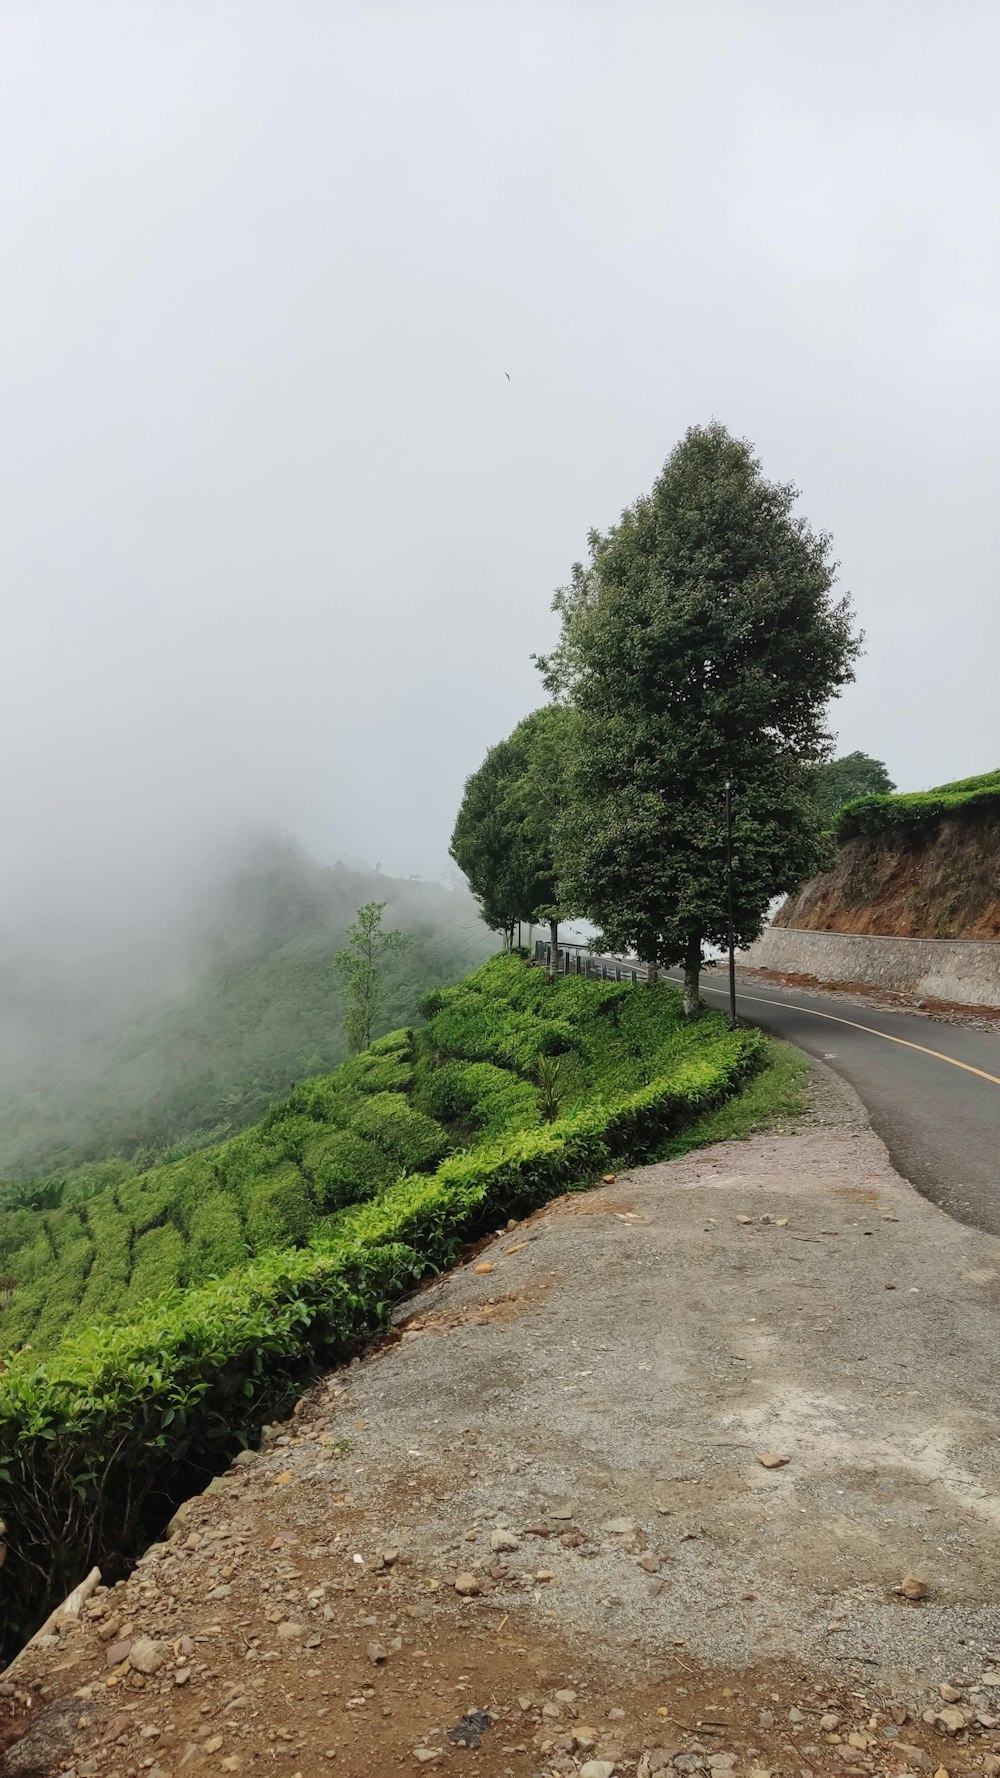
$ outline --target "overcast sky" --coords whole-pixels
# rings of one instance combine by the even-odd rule
[[[5,896],[38,904],[134,882],[245,819],[276,821],[327,857],[347,852],[403,874],[441,871],[463,778],[543,693],[528,655],[551,640],[550,595],[599,529],[648,486],[684,428],[713,416],[756,443],[768,474],[800,484],[803,512],[830,532],[868,642],[856,684],[834,709],[841,747],[880,754],[903,789],[997,766],[1000,518],[999,11],[987,1],[566,0],[439,3],[325,0],[3,0],[0,4],[0,432]]]

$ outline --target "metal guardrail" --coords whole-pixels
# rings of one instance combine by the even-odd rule
[[[647,967],[636,960],[604,956],[593,953],[583,944],[571,941],[556,947],[556,972],[565,975],[577,975],[592,979],[637,983],[647,981]],[[552,948],[548,941],[536,939],[533,960],[535,964],[546,969],[550,967]]]

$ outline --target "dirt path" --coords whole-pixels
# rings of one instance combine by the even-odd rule
[[[406,1304],[395,1338],[309,1392],[290,1423],[189,1507],[174,1537],[150,1551],[130,1581],[94,1599],[80,1628],[21,1660],[6,1685],[11,1724],[37,1724],[8,1754],[8,1772],[166,1778],[189,1772],[375,1775],[441,1768],[493,1776],[716,1773],[1000,1772],[1000,1493],[995,1432],[1000,1326],[1000,1241],[954,1223],[896,1177],[853,1101],[824,1081],[811,1123],[629,1174],[589,1194],[561,1199]],[[489,1709],[478,1751],[449,1738],[466,1712]],[[892,1590],[910,1573],[927,1588],[913,1601]]]

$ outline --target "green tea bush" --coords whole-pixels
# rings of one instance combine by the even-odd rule
[[[95,1255],[78,1308],[73,1314],[67,1316],[67,1322],[75,1317],[83,1323],[104,1316],[110,1316],[120,1309],[125,1300],[133,1262],[131,1224],[111,1205],[102,1208],[100,1219],[96,1223],[92,1212],[91,1225],[95,1240]],[[5,1326],[0,1322],[0,1332],[7,1333]]]
[[[473,1061],[490,1061],[528,1076],[534,1068],[539,1054],[558,1054],[573,1048],[574,1031],[566,1019],[545,1018],[518,1010],[490,995],[460,988],[446,992],[444,1005],[429,1022],[429,1037],[439,1051]]]
[[[347,1105],[353,1106],[355,1099],[354,1093],[346,1094],[338,1085],[339,1072],[333,1075],[322,1076],[302,1083],[294,1088],[287,1103],[289,1110],[304,1113],[316,1123],[342,1125],[348,1121]]]
[[[238,1210],[231,1195],[218,1189],[203,1199],[193,1210],[184,1255],[183,1280],[186,1284],[199,1284],[211,1277],[222,1275],[246,1260],[248,1248]]]
[[[409,1057],[412,1045],[413,1033],[411,1028],[405,1027],[376,1038],[368,1048],[368,1056],[380,1056],[400,1053],[405,1058]]]
[[[405,1055],[399,1051],[383,1052],[368,1050],[341,1065],[339,1076],[344,1085],[362,1093],[406,1092],[412,1083],[413,1070]]]
[[[32,1332],[33,1339],[43,1346],[59,1338],[82,1296],[94,1256],[94,1245],[82,1232],[76,1239],[65,1242],[59,1254],[56,1283],[47,1291]]]
[[[152,1489],[193,1454],[208,1468],[217,1467],[242,1431],[256,1427],[287,1402],[289,1389],[316,1362],[342,1359],[420,1274],[421,1263],[407,1247],[391,1246],[333,1253],[312,1249],[263,1256],[225,1279],[170,1296],[118,1325],[101,1324],[64,1342],[48,1365],[36,1368],[26,1358],[0,1375],[0,1510],[7,1524],[9,1544],[0,1617],[4,1645],[10,1650],[35,1628],[48,1607],[64,1596],[94,1560],[136,1549],[142,1535],[141,1510]]]
[[[395,1163],[397,1172],[404,1170],[416,1171],[423,1170],[442,1157],[448,1147],[448,1140],[440,1125],[432,1118],[411,1106],[401,1095],[388,1092],[370,1096],[359,1107],[352,1124],[353,1131],[376,1145]]]
[[[135,1240],[133,1246],[131,1274],[127,1294],[127,1302],[137,1304],[164,1294],[173,1289],[179,1283],[184,1253],[184,1242],[180,1231],[171,1224],[166,1223],[146,1231]]]
[[[315,1174],[315,1190],[318,1203],[324,1211],[332,1212],[351,1204],[369,1199],[398,1176],[399,1168],[382,1149],[353,1131],[334,1132]]]
[[[840,844],[857,837],[876,838],[895,829],[903,829],[914,832],[935,827],[946,817],[978,821],[1000,817],[1000,769],[979,776],[956,781],[926,792],[864,797],[845,804],[834,819],[834,835]]]
[[[465,1063],[453,1062],[429,1072],[424,1078],[414,1096],[419,1108],[445,1124],[460,1124],[466,1129],[488,1139],[515,1127],[529,1127],[539,1120],[538,1094],[535,1086],[508,1071],[489,1063]]]
[[[308,1240],[315,1219],[313,1207],[304,1180],[294,1163],[287,1162],[275,1172],[258,1178],[247,1195],[246,1206],[246,1225],[248,1237],[253,1250],[259,1252],[278,1246],[300,1246]]]

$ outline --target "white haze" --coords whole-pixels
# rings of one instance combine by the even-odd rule
[[[587,539],[648,485],[683,428],[714,415],[758,444],[768,473],[800,482],[804,512],[831,532],[869,640],[857,683],[834,712],[842,749],[872,750],[908,788],[995,766],[999,441],[995,417],[1000,303],[998,13],[986,5],[793,0],[442,3],[324,0],[7,0],[0,13],[0,379],[4,652],[2,925],[69,952],[164,918],[245,829],[277,827],[327,859],[347,853],[401,875],[441,873],[463,778],[542,694],[528,654],[551,641],[550,597]]]

